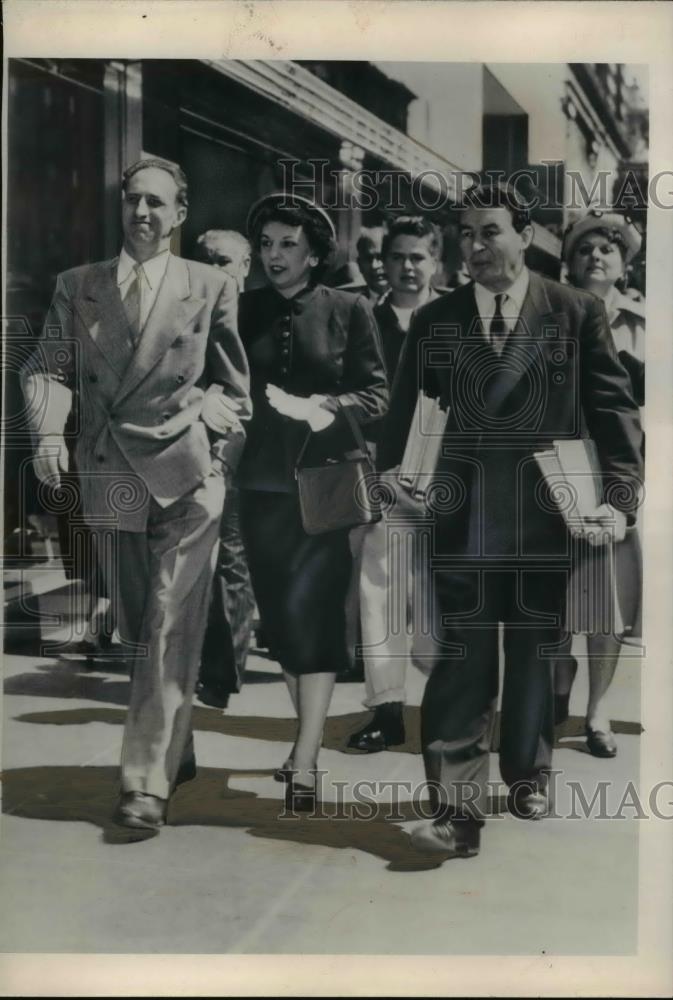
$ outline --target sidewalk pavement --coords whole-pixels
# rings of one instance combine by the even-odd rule
[[[104,663],[99,671],[44,655],[28,645],[5,656],[3,763],[4,780],[0,856],[0,888],[4,901],[0,930],[0,952],[286,954],[481,954],[614,955],[634,953],[637,945],[638,823],[628,807],[621,818],[552,818],[532,823],[512,818],[496,795],[478,858],[442,862],[412,852],[407,835],[419,822],[423,768],[419,752],[418,713],[425,678],[411,667],[408,673],[407,744],[378,755],[342,753],[346,737],[367,718],[361,684],[337,684],[319,765],[329,773],[324,786],[325,812],[350,812],[349,818],[283,817],[283,788],[271,776],[294,740],[291,705],[277,664],[256,653],[251,654],[244,690],[231,698],[226,712],[195,704],[194,721],[199,774],[174,795],[167,825],[158,836],[138,843],[111,842],[104,834],[114,802],[128,681],[121,669]],[[640,662],[631,652],[621,663],[610,695],[619,751],[614,760],[598,760],[587,754],[582,734],[587,669],[581,664],[571,702],[571,715],[554,756],[558,814],[570,812],[570,782],[579,782],[589,803],[599,781],[608,781],[608,812],[617,812],[629,782],[638,787]],[[42,611],[58,611],[58,595],[44,597]],[[360,789],[360,802],[352,799],[357,780],[376,783]],[[392,809],[391,782],[399,795],[398,811]],[[498,782],[497,757],[492,753],[492,780]]]

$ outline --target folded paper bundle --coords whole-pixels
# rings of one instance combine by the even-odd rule
[[[585,633],[619,634],[624,630],[614,584],[614,548],[609,539],[601,546],[592,546],[579,532],[588,522],[593,531],[596,526],[585,520],[602,502],[602,474],[595,442],[589,439],[555,441],[552,448],[534,454],[551,495],[567,525],[570,533],[568,582],[565,626],[570,632],[578,634]]]
[[[425,497],[432,480],[441,451],[443,436],[448,417],[448,410],[443,409],[437,400],[420,391],[418,398],[398,476],[401,486],[415,499],[419,500]]]

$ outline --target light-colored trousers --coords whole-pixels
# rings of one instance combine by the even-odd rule
[[[412,501],[398,485],[394,476],[387,476],[386,480],[394,489],[397,500],[381,521],[364,529],[353,529],[364,533],[361,546],[359,586],[360,618],[366,697],[363,703],[370,708],[389,702],[406,702],[406,667],[409,660],[425,673],[430,673],[436,658],[436,640],[434,636],[437,620],[431,572],[431,558],[433,542],[433,526],[425,515],[423,505]]]
[[[224,478],[213,472],[194,489],[165,509],[152,501],[146,532],[106,531],[100,527],[97,533],[99,556],[116,612],[121,639],[132,648],[131,690],[121,756],[121,787],[123,792],[139,791],[167,799],[172,791],[180,762],[191,755],[193,746],[191,726],[192,699],[198,673],[208,611],[225,489]]]

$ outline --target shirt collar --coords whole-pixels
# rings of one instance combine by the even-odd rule
[[[165,273],[169,256],[169,250],[167,249],[142,263],[142,272],[150,289],[157,288]],[[122,285],[129,277],[138,262],[122,247],[117,270],[117,284]]]
[[[505,301],[504,310],[505,315],[520,314],[529,284],[529,270],[524,266],[515,280],[504,293],[509,301]],[[475,281],[475,293],[478,309],[481,315],[493,315],[495,308],[495,293]]]

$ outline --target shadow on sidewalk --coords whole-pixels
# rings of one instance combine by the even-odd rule
[[[197,706],[193,708],[192,725],[195,730],[242,738],[289,743],[295,740],[296,722],[293,718],[229,715],[217,710]],[[80,725],[94,722],[116,725],[124,725],[125,710],[92,707],[28,713],[17,716],[16,721],[37,724],[62,725]],[[363,725],[370,717],[369,711],[328,717],[326,722],[323,748],[343,752],[349,735]],[[77,677],[78,686],[90,682],[89,695],[82,694],[82,686],[78,687],[77,693],[62,696],[120,703],[122,694],[128,694],[128,683],[109,681],[102,678]],[[585,721],[583,717],[572,717],[556,730],[555,747],[588,752],[584,741]],[[404,715],[407,738],[404,744],[389,748],[388,753],[420,754],[420,709],[415,706],[405,706]],[[643,727],[637,722],[613,721],[613,731],[618,734],[639,735]],[[499,743],[499,713],[491,744],[491,752],[497,752]],[[48,696],[48,683],[44,682],[44,690],[32,690],[30,693]],[[36,682],[40,675],[30,674],[19,676]],[[575,735],[581,737],[581,741],[559,742]],[[7,691],[7,693],[28,693],[24,691]],[[8,684],[17,679],[12,677]]]
[[[179,787],[171,801],[168,814],[169,826],[217,826],[225,828],[245,828],[251,836],[331,848],[361,851],[385,861],[388,871],[405,872],[437,869],[445,859],[443,855],[431,856],[414,851],[405,832],[390,819],[391,806],[379,806],[372,802],[367,804],[367,816],[358,818],[355,803],[325,803],[316,816],[285,813],[282,799],[262,798],[251,792],[231,789],[230,778],[269,777],[272,771],[200,768],[196,779]],[[118,792],[118,769],[111,767],[58,766],[21,768],[3,773],[3,813],[30,819],[89,823],[100,828],[107,844],[115,845],[148,839],[156,835],[153,831],[133,831],[113,825],[111,818]],[[399,804],[397,821],[420,819],[412,802]]]
[[[92,672],[84,665],[84,661],[67,661],[63,660],[39,666],[27,673],[17,674],[6,679],[4,683],[4,694],[46,698],[59,698],[96,701],[124,706],[128,704],[130,686],[127,671],[122,664],[118,669],[118,676],[113,679]],[[106,664],[106,672],[110,672],[110,667]]]

